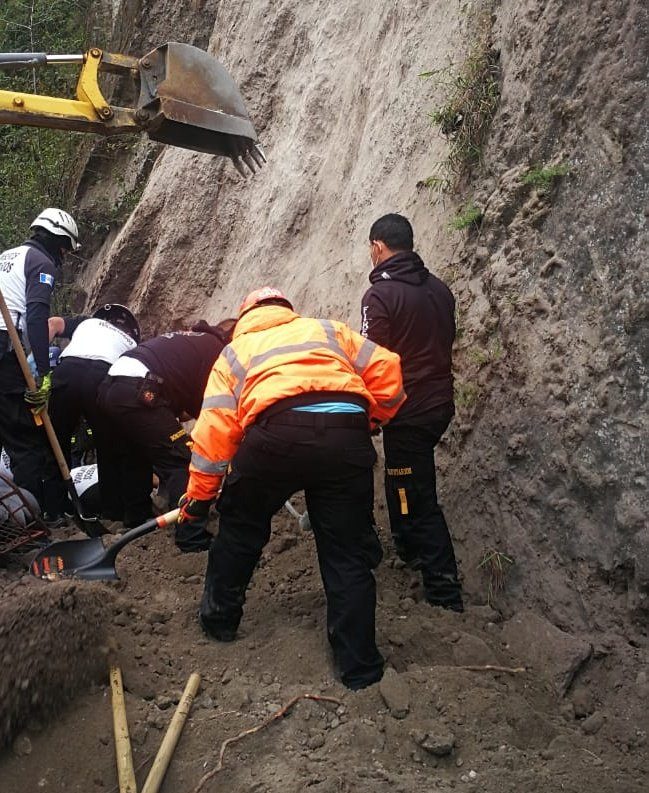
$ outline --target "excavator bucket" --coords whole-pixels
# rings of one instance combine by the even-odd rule
[[[237,85],[224,67],[207,53],[187,44],[168,43],[153,50],[139,61],[140,91],[136,117],[151,139],[167,144],[218,155],[230,157],[241,174],[246,176],[246,167],[253,173],[266,161]]]

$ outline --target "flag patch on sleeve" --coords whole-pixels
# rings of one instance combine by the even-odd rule
[[[53,288],[54,284],[54,277],[47,273],[39,273],[39,283],[46,284]]]

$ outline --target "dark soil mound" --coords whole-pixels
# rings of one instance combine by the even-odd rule
[[[105,674],[107,649],[104,628],[111,601],[106,590],[95,586],[66,583],[29,587],[18,597],[7,599],[0,606],[0,655],[3,673],[0,677],[0,746],[9,742],[32,715],[37,714],[39,719],[51,713],[90,681]]]

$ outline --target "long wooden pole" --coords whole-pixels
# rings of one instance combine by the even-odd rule
[[[78,494],[71,478],[71,474],[46,408],[41,413],[35,416],[35,423],[43,425],[62,477],[75,510],[75,517],[81,529],[89,533],[86,524],[88,520],[83,514]],[[28,389],[35,390],[36,384],[33,376],[20,338],[3,295],[0,290],[0,311]],[[98,521],[93,521],[100,529],[99,533],[104,533],[103,528]]]
[[[118,666],[110,665],[110,678],[112,697],[115,749],[119,788],[120,793],[137,793],[137,789],[127,719],[121,670]]]
[[[190,676],[178,705],[170,723],[148,775],[141,793],[158,793],[190,710],[200,684],[200,675],[193,672]]]

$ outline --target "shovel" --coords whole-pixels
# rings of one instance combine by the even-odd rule
[[[65,578],[73,578],[87,580],[117,580],[119,577],[115,568],[115,561],[118,554],[124,547],[133,541],[152,532],[156,529],[172,525],[177,520],[180,510],[174,510],[152,519],[127,532],[107,549],[100,538],[81,540],[71,540],[52,543],[40,552],[31,563],[30,570],[33,576],[44,580],[53,581]]]
[[[299,527],[305,531],[311,531],[312,529],[310,519],[307,511],[301,514],[295,508],[289,500],[287,500],[284,505],[284,506],[291,515],[298,520]]]
[[[34,419],[37,425],[42,423],[74,509],[74,519],[79,528],[91,537],[98,537],[108,532],[103,525],[96,517],[83,515],[81,503],[71,476],[68,466],[46,408],[41,414],[34,414]],[[0,311],[28,389],[36,391],[36,384],[28,363],[22,344],[4,297],[0,290]]]

